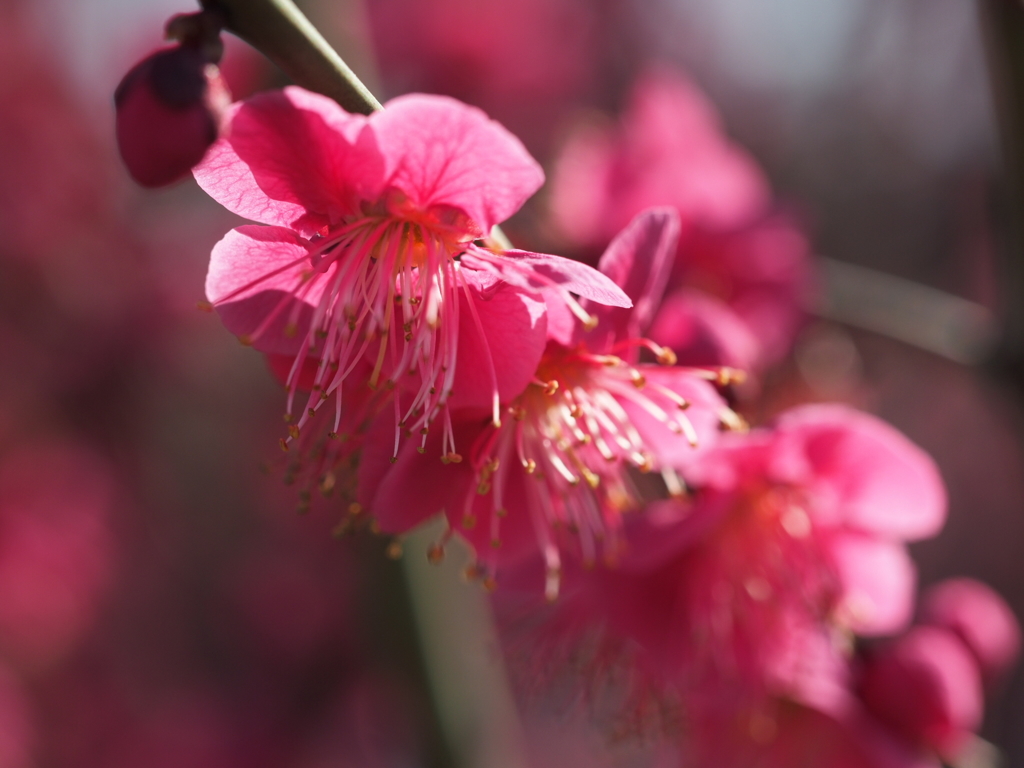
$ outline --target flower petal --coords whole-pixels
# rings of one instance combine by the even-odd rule
[[[465,212],[479,228],[482,235],[516,211],[544,182],[543,172],[518,139],[479,110],[447,97],[413,94],[388,101],[385,110],[371,116],[370,123],[385,164],[385,187],[394,187],[407,195],[413,205],[424,211],[434,206],[452,206]]]
[[[701,291],[683,288],[674,292],[663,301],[650,327],[649,336],[652,340],[673,350],[681,365],[710,366],[726,365],[751,372],[761,350],[760,342],[748,325],[724,302]]]
[[[916,577],[915,567],[904,545],[857,533],[840,533],[824,542],[843,587],[842,620],[855,633],[869,636],[895,633],[906,627],[912,616]]]
[[[358,192],[379,192],[383,163],[369,136],[358,142],[366,117],[347,113],[331,99],[292,86],[283,90],[264,93],[232,106],[228,135],[213,146],[202,163],[193,170],[197,182],[212,197],[233,212],[254,221],[289,227],[307,236],[336,221],[357,206]]]
[[[307,287],[300,299],[295,291],[305,283],[301,275],[309,269],[309,244],[289,229],[247,225],[230,231],[213,248],[206,284],[206,296],[213,303],[228,330],[240,337],[250,337],[253,346],[263,352],[295,356],[306,334],[299,332],[287,334],[286,329],[296,309],[295,302],[302,304],[295,325],[298,330],[308,325],[312,311],[322,292],[322,283],[314,282]]]
[[[594,308],[593,313],[599,320],[599,325],[588,340],[588,346],[595,351],[607,349],[618,340],[641,337],[649,326],[660,302],[673,264],[680,228],[679,216],[673,209],[664,207],[645,210],[636,216],[615,238],[605,251],[598,265],[599,271],[621,287],[633,304],[630,310],[619,308]]]
[[[790,410],[778,419],[774,472],[784,475],[811,473],[803,478],[823,500],[830,499],[834,505],[832,522],[901,539],[916,539],[934,535],[944,524],[946,512],[946,493],[937,468],[932,458],[892,427],[871,415],[838,405],[812,405]],[[822,515],[830,514],[823,508]]]
[[[618,285],[594,268],[580,262],[554,255],[514,250],[504,251],[496,255],[478,248],[471,248],[462,256],[463,264],[469,268],[496,273],[507,282],[526,290],[541,291],[555,286],[600,304],[628,308],[632,306],[632,301]]]
[[[546,308],[543,299],[533,294],[524,292],[507,283],[499,283],[490,291],[482,292],[472,286],[469,290],[473,303],[472,311],[465,291],[460,294],[460,311],[457,366],[449,407],[453,409],[466,408],[490,408],[496,384],[501,403],[508,403],[522,392],[534,376],[547,340]],[[472,281],[471,270],[465,270],[464,274]],[[474,322],[474,312],[480,323]]]
[[[429,432],[424,453],[418,452],[419,440],[403,439],[394,463],[395,419],[390,409],[386,409],[371,425],[365,439],[359,465],[357,497],[360,503],[377,521],[384,532],[395,534],[405,533],[452,505],[469,491],[473,478],[473,472],[467,461],[445,464],[440,460],[443,430],[437,427]],[[467,448],[480,428],[480,419],[475,424],[459,423],[456,428],[457,445],[465,444]]]

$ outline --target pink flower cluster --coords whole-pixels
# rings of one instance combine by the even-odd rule
[[[342,495],[349,522],[366,519],[396,537],[441,514],[447,533],[426,555],[438,561],[452,535],[469,542],[475,557],[467,573],[490,589],[503,585],[495,605],[508,616],[527,607],[540,648],[594,653],[599,667],[627,667],[633,694],[675,701],[688,724],[685,751],[695,765],[919,766],[959,758],[980,723],[982,681],[1006,667],[1019,645],[1017,625],[998,599],[967,582],[945,586],[929,598],[921,624],[889,644],[872,639],[906,632],[913,616],[917,577],[905,544],[936,534],[946,519],[945,490],[933,461],[919,448],[881,420],[841,405],[804,405],[779,414],[769,425],[751,429],[734,410],[739,367],[756,376],[786,355],[801,324],[811,277],[807,242],[790,218],[773,206],[767,182],[748,155],[723,137],[714,112],[691,83],[660,71],[643,77],[619,126],[587,129],[573,137],[559,162],[551,215],[580,253],[601,249],[597,264],[505,247],[494,230],[543,184],[543,173],[518,140],[482,113],[447,97],[404,95],[369,117],[348,114],[330,100],[295,87],[256,96],[229,108],[226,133],[194,170],[199,185],[226,208],[255,222],[232,230],[214,247],[206,285],[208,301],[239,340],[263,353],[287,390],[289,472],[326,496]]]
[[[319,425],[318,411],[329,405],[328,427],[320,437],[337,440],[359,433],[358,501],[388,532],[401,533],[441,511],[483,552],[481,576],[492,580],[499,561],[543,550],[551,576],[550,595],[556,593],[560,546],[555,529],[570,529],[591,560],[598,544],[613,558],[623,511],[641,506],[625,468],[660,469],[691,454],[698,443],[714,440],[719,421],[736,421],[709,382],[720,377],[715,371],[675,367],[673,352],[641,337],[671,270],[679,219],[670,209],[642,213],[610,246],[598,270],[561,257],[500,248],[489,235],[544,180],[540,170],[516,139],[476,110],[442,97],[404,96],[370,118],[347,114],[326,98],[293,88],[252,98],[232,108],[230,133],[194,171],[201,186],[231,210],[269,225],[238,227],[214,248],[207,284],[207,295],[231,331],[273,359],[288,387],[286,448]],[[653,351],[656,364],[640,363],[641,349]]]

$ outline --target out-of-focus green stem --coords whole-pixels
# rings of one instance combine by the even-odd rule
[[[367,114],[382,109],[382,105],[365,86],[317,30],[290,0],[201,0],[202,7],[220,12],[225,20],[226,28],[262,52],[298,84],[334,99],[349,112]]]

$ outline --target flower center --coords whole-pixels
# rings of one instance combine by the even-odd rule
[[[327,399],[335,399],[335,433],[341,421],[343,384],[353,376],[373,389],[395,389],[396,422],[406,431],[422,429],[435,418],[451,390],[459,329],[459,290],[468,290],[456,258],[464,246],[454,232],[426,221],[377,215],[361,218],[314,238],[307,266],[298,274],[285,333],[304,333],[303,342],[287,378],[289,392],[286,417],[292,421],[288,445]],[[300,375],[310,365],[315,366],[309,398],[295,419],[294,410]],[[413,387],[396,388],[397,382],[407,376],[413,377]]]
[[[507,409],[513,418],[499,426],[489,425],[474,444],[470,460],[476,476],[476,494],[466,496],[461,526],[472,529],[476,524],[477,496],[491,496],[488,512],[492,547],[500,547],[500,520],[507,515],[505,500],[510,474],[518,464],[526,476],[527,507],[548,569],[546,592],[549,599],[556,598],[561,567],[556,537],[558,528],[577,535],[584,561],[593,564],[600,553],[606,561],[614,561],[620,550],[621,514],[641,507],[643,501],[625,467],[631,466],[643,473],[653,469],[656,461],[630,415],[630,408],[639,408],[655,418],[672,433],[696,446],[694,429],[682,411],[689,405],[682,397],[666,388],[647,381],[640,369],[613,355],[595,355],[581,347],[571,351],[551,344],[539,365],[537,378]]]

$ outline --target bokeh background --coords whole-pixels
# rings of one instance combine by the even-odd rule
[[[144,191],[131,184],[113,145],[112,92],[128,67],[159,44],[167,17],[194,9],[182,0],[1,0],[0,23],[0,766],[330,766],[483,764],[484,747],[436,744],[439,714],[429,699],[430,660],[420,654],[401,571],[381,558],[382,542],[331,536],[342,512],[325,503],[300,516],[298,491],[282,484],[280,392],[261,360],[198,308],[210,248],[236,221],[188,180],[168,190]],[[1000,141],[992,66],[1001,38],[986,31],[981,5],[954,0],[312,0],[300,5],[381,99],[414,90],[449,93],[482,107],[516,133],[548,168],[576,125],[616,115],[636,77],[653,63],[686,71],[719,108],[725,131],[763,165],[779,199],[806,227],[820,274],[808,321],[789,356],[764,378],[762,415],[803,400],[847,401],[887,419],[935,457],[949,488],[951,518],[940,537],[914,545],[922,586],[952,575],[971,575],[993,586],[1024,616],[1024,479],[1022,381],[1014,372],[1013,204]],[[596,764],[641,764],[657,757],[620,744],[612,755],[599,735],[526,714],[509,732],[525,734],[518,759],[538,766],[586,758]],[[1005,751],[1008,766],[1024,766],[1024,677],[1019,673],[990,699],[983,735]],[[282,74],[249,47],[231,40],[222,70],[237,97],[285,82]],[[557,249],[542,193],[507,229],[518,243]],[[480,606],[457,585],[444,587],[452,605]],[[500,665],[493,671],[464,686],[502,685]],[[480,630],[450,623],[452,635]],[[533,697],[533,710],[558,709]]]

